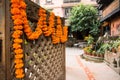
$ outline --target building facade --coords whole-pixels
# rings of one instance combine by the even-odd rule
[[[114,37],[119,37],[120,35],[120,0],[97,0],[98,5],[99,4],[98,8],[100,12],[101,10],[101,17],[100,19],[102,24],[101,26],[101,30],[104,34],[104,32],[109,32],[109,33],[111,37],[109,39],[109,43],[111,39],[112,41],[112,37],[115,41],[117,39]],[[107,64],[108,65],[114,70],[120,74],[120,46],[119,46],[116,48],[113,46],[112,47],[113,50],[117,49],[115,50],[117,51],[113,51],[115,52],[109,50],[105,52],[105,55],[104,60]],[[111,44],[114,45],[116,43]],[[117,43],[119,41],[118,39]],[[113,49],[114,47],[115,49]]]
[[[96,6],[96,0],[38,0],[40,1],[36,0],[31,0],[37,3],[38,4],[39,2],[41,7],[42,5],[42,7],[51,11],[55,13],[56,17],[57,16],[63,17],[67,19],[69,17],[71,9],[72,9],[72,7],[77,5],[81,3],[86,4],[90,4]]]
[[[98,5],[99,4],[98,8],[101,13],[100,16],[101,14],[101,22],[104,24],[101,26],[102,32],[103,30],[102,34],[103,34],[107,31],[109,31],[109,32],[111,36],[119,36],[120,34],[120,0],[97,0]]]
[[[45,8],[53,11],[55,14],[56,15],[67,18],[69,15],[69,13],[72,7],[79,4],[80,3],[87,4],[91,4],[96,5],[96,1],[94,0],[40,0],[40,5]]]

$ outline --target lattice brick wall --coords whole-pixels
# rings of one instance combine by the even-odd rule
[[[65,74],[64,69],[65,71],[64,66],[65,68],[64,57],[65,57],[64,54],[64,45],[62,44],[53,45],[51,41],[51,38],[47,38],[43,36],[40,37],[38,41],[34,41],[33,43],[29,42],[26,42],[25,49],[26,53],[25,51],[26,54],[25,59],[26,66],[25,64],[26,79],[33,80],[64,80]]]
[[[60,44],[62,43],[54,45],[51,40],[51,37],[45,37],[44,35],[40,36],[38,40],[36,40],[32,41],[27,39],[25,35],[23,35],[24,41],[23,46],[25,55],[24,59],[25,67],[24,65],[25,73],[25,78],[23,79],[19,79],[22,80],[65,80],[65,44]],[[38,12],[39,6],[28,0],[26,0],[27,6],[27,13],[29,21],[31,26],[36,25],[38,17]],[[15,78],[14,70],[15,72],[14,65],[15,65],[14,60],[14,53],[12,51],[13,50],[11,47],[11,68],[10,70],[11,72],[10,77],[11,75],[11,80],[20,80]],[[11,29],[11,35],[13,31],[12,26]],[[11,27],[13,24],[12,23],[12,19],[11,21]],[[34,30],[34,27],[31,28]],[[11,40],[12,41],[12,37]],[[12,44],[12,42],[10,43]],[[49,15],[49,12],[48,13]]]

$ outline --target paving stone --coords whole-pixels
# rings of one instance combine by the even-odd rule
[[[81,58],[80,55],[83,54],[83,50],[82,50],[78,48],[66,48],[66,80],[120,80],[120,75],[117,73],[107,65],[103,62],[102,63],[98,63],[91,61],[86,61],[86,60]]]

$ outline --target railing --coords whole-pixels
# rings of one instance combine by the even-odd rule
[[[105,10],[103,10],[102,16],[103,18],[110,14],[112,13],[110,12],[112,12],[118,8],[119,8],[120,3],[119,0],[116,0],[110,4]]]

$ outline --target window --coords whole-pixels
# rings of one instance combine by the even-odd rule
[[[80,0],[64,0],[64,3],[71,3],[76,2],[80,2]]]
[[[67,9],[66,7],[64,11],[66,12],[64,12],[65,18],[69,17],[71,9],[73,8],[71,7],[67,7]]]
[[[46,0],[46,3],[52,3],[52,0]]]

